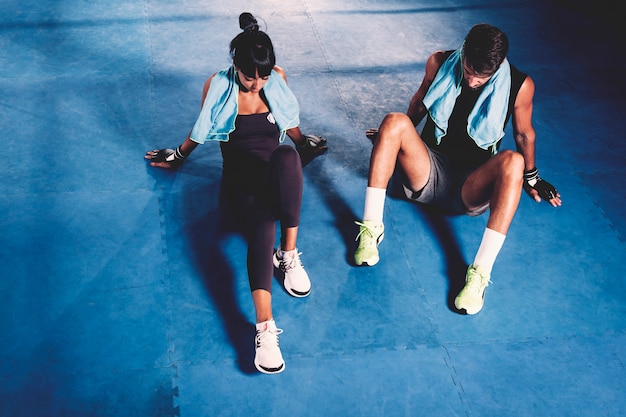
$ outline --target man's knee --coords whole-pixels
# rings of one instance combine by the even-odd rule
[[[393,112],[386,115],[380,125],[379,130],[378,140],[383,140],[381,141],[400,139],[407,130],[415,130],[411,120],[406,114],[398,112]]]
[[[511,176],[512,178],[521,182],[523,178],[523,174],[525,166],[524,162],[524,158],[522,154],[518,152],[511,150],[505,150],[500,153],[500,169],[502,173]]]
[[[411,119],[404,113],[398,112],[391,112],[386,115],[381,123],[381,128],[394,129],[404,129],[408,127],[414,129]]]

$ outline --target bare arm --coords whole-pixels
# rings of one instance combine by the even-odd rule
[[[287,134],[296,146],[302,146],[306,144],[306,138],[302,133],[299,127],[294,127],[286,131]],[[279,66],[274,66],[274,70],[283,78],[286,83],[287,81],[286,72]]]
[[[316,147],[307,147],[308,142],[306,136],[301,131],[298,126],[285,131],[296,146],[300,153],[304,165],[314,158],[326,152],[328,148],[325,144],[327,140],[323,139]],[[280,66],[275,66],[274,69],[287,83],[287,79],[285,71]]]
[[[535,161],[535,149],[536,133],[532,124],[532,119],[534,88],[534,82],[528,75],[522,85],[518,93],[514,106],[512,121],[515,141],[517,150],[524,156],[525,166],[525,173],[534,170],[534,174],[538,175],[536,170]],[[543,182],[543,186],[550,188],[554,191],[550,197],[544,197],[552,206],[556,207],[562,204],[560,196],[551,184],[543,180],[539,180]],[[524,185],[524,189],[535,201],[540,202],[542,198],[537,190],[538,184],[531,186],[525,180]]]
[[[287,134],[296,146],[304,146],[306,143],[306,138],[302,133],[299,127],[294,127],[286,131]],[[286,83],[287,81],[286,72],[279,66],[274,66],[274,70],[283,78]]]
[[[418,89],[410,101],[408,109],[406,113],[411,120],[414,126],[416,126],[420,123],[427,113],[427,111],[422,101],[429,89],[433,81],[438,70],[445,60],[444,57],[444,51],[435,51],[428,59],[426,63],[425,72],[423,79]],[[371,128],[366,131],[366,137],[373,141],[378,136],[378,128]]]
[[[179,146],[177,150],[186,158],[199,144],[190,138],[191,131],[190,131],[183,143]],[[151,166],[169,169],[174,168],[180,165],[183,161],[175,161],[173,162],[150,162]],[[215,74],[214,72],[205,82],[203,88],[201,106],[201,108],[205,100],[210,87],[211,81],[214,78]],[[152,151],[148,151],[145,156],[145,159],[151,160],[160,152],[156,149]]]
[[[444,57],[444,51],[437,51],[429,57],[426,64],[424,77],[420,86],[412,98],[410,102],[407,114],[411,119],[414,125],[417,126],[426,115],[427,111],[422,101],[429,89],[439,69],[445,60]]]
[[[518,93],[514,106],[512,118],[514,136],[517,150],[524,156],[525,162],[525,170],[530,170],[535,168],[535,144],[536,134],[532,122],[533,101],[534,91],[534,83],[528,75],[523,83]]]

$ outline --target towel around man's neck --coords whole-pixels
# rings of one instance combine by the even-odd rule
[[[235,122],[238,112],[238,101],[239,85],[236,80],[237,75],[235,70],[232,66],[216,73],[212,80],[200,114],[189,137],[197,143],[203,143],[208,140],[228,141],[229,135],[235,128]],[[280,142],[284,140],[286,130],[299,126],[299,108],[297,100],[281,76],[276,71],[272,70],[263,90],[271,112],[281,133]]]
[[[499,68],[484,86],[482,91],[469,115],[467,129],[469,135],[480,148],[487,149],[494,145],[503,137],[511,86],[510,66],[506,58]],[[435,134],[438,145],[447,132],[448,122],[457,98],[461,92],[461,84],[463,77],[462,48],[451,54],[439,70],[423,101],[423,102],[435,124]]]

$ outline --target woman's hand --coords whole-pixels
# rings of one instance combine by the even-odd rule
[[[296,147],[301,159],[303,168],[305,166],[318,156],[322,155],[328,150],[327,141],[326,139],[320,136],[316,135],[304,135],[305,140],[304,144],[297,146]]]
[[[366,136],[371,142],[375,141],[378,136],[379,132],[378,128],[369,128],[366,132]]]
[[[150,166],[163,168],[168,169],[178,168],[181,165],[185,158],[177,154],[178,148],[177,150],[171,149],[163,149],[159,150],[155,149],[146,153],[145,158],[150,161]]]

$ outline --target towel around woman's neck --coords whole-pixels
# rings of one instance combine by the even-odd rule
[[[236,80],[237,75],[235,70],[232,66],[216,73],[212,80],[200,114],[189,137],[197,143],[203,143],[208,140],[229,141],[229,135],[235,128],[235,122],[238,112],[238,100],[239,84]],[[299,126],[299,108],[297,100],[281,76],[276,71],[272,70],[267,82],[262,88],[273,116],[281,133],[280,142],[284,140],[286,130]]]
[[[503,137],[511,86],[510,66],[506,58],[498,69],[485,85],[472,110],[469,115],[467,129],[469,135],[480,148],[487,149],[494,145]],[[456,101],[461,92],[461,84],[463,77],[462,48],[451,54],[439,70],[423,101],[423,102],[435,124],[435,134],[438,145],[447,132],[448,122]]]

